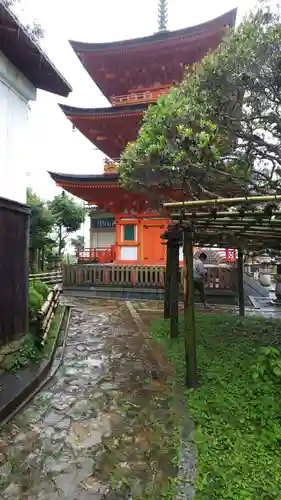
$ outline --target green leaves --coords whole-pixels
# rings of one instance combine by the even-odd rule
[[[65,246],[68,235],[78,230],[83,222],[85,214],[82,206],[77,204],[72,197],[68,196],[63,192],[61,195],[57,195],[49,204],[49,208],[53,216],[55,222],[54,225],[57,231],[57,238],[60,256]]]
[[[29,205],[31,212],[30,237],[30,244],[35,248],[41,248],[44,244],[46,239],[50,232],[52,228],[54,223],[53,216],[45,202],[38,197],[31,189],[27,189],[27,204]]]
[[[266,380],[281,381],[281,351],[273,347],[262,347],[259,351],[257,358],[257,362],[251,367],[252,375],[254,380]]]
[[[80,227],[83,221],[84,217],[83,208],[74,201],[72,197],[68,196],[64,193],[60,194],[62,195],[57,195],[49,204],[49,208],[53,216],[55,224],[58,227],[63,226],[68,233],[77,231]]]
[[[230,33],[225,39],[218,50],[206,56],[200,64],[195,64],[187,69],[185,78],[180,86],[172,88],[169,94],[161,97],[157,103],[149,107],[144,119],[137,141],[129,145],[122,156],[119,169],[121,182],[125,188],[137,191],[148,190],[153,184],[165,188],[180,189],[187,197],[215,197],[226,194],[239,195],[255,192],[263,193],[280,191],[281,143],[281,124],[279,114],[281,102],[281,80],[280,76],[281,56],[279,48],[281,44],[281,25],[279,16],[270,12],[266,6],[261,5],[257,11],[249,15],[234,33]]]

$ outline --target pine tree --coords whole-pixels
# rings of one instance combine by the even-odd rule
[[[167,30],[168,12],[168,0],[159,0],[158,9],[158,25],[159,31],[165,31]]]

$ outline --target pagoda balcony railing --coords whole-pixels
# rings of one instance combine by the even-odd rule
[[[86,248],[77,252],[77,263],[93,262],[103,264],[109,263],[113,263],[115,259],[116,255],[116,249],[115,245],[106,247]],[[222,263],[235,263],[236,259],[236,251],[231,249],[216,249],[216,253],[218,253],[222,259]],[[208,267],[208,265],[205,266]]]
[[[134,287],[164,289],[165,279],[165,266],[125,265],[110,263],[100,264],[80,261],[77,265],[65,265],[63,268],[63,287],[103,286]],[[232,265],[207,265],[206,286],[207,290],[211,290],[215,293],[220,291],[227,292],[233,292],[236,288],[236,268]],[[184,283],[184,270],[181,266],[179,274],[181,291],[183,291]]]
[[[112,246],[101,248],[103,247],[93,248],[86,248],[77,252],[77,263],[90,262],[88,263],[93,262],[101,264],[104,264],[113,262],[115,258],[115,247],[113,244]]]
[[[162,95],[168,94],[170,89],[169,86],[165,88],[158,88],[150,90],[146,90],[139,92],[130,92],[128,95],[114,96],[111,97],[111,102],[112,106],[127,105],[137,103],[148,103],[155,102]]]

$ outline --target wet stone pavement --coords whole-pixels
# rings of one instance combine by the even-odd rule
[[[145,499],[156,500],[166,488],[170,477],[175,476],[177,472],[172,462],[176,415],[171,412],[171,396],[166,381],[167,374],[155,364],[141,335],[136,333],[135,326],[124,303],[105,302],[83,299],[70,300],[75,303],[72,310],[64,361],[55,378],[26,408],[0,430],[0,499],[27,500],[108,500]]]

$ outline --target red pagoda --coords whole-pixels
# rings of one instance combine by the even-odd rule
[[[124,191],[119,183],[116,165],[127,143],[136,140],[145,109],[163,94],[168,93],[171,86],[181,82],[184,75],[185,67],[201,60],[208,52],[217,49],[226,31],[235,24],[236,10],[231,11],[217,18],[203,24],[175,31],[167,31],[165,23],[166,13],[160,9],[159,21],[159,32],[151,36],[123,41],[104,43],[85,43],[70,41],[71,45],[82,63],[111,105],[105,108],[80,108],[61,105],[62,110],[73,125],[107,156],[103,175],[77,175],[49,173],[57,185],[85,201],[89,206],[98,206],[91,214],[90,248],[81,253],[80,259],[92,259],[97,257],[100,262],[112,262],[120,264],[165,265],[165,248],[161,243],[160,237],[169,221],[159,217],[149,205],[149,201],[142,195]]]

